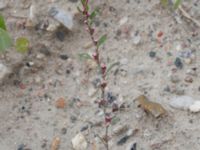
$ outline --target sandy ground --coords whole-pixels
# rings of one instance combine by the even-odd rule
[[[183,17],[178,13],[174,13],[162,8],[157,0],[152,1],[128,0],[111,0],[98,2],[93,6],[98,6],[101,11],[95,22],[97,29],[97,36],[107,33],[108,37],[106,44],[102,48],[102,57],[107,64],[120,61],[120,65],[113,68],[109,76],[109,83],[107,91],[111,93],[115,97],[117,102],[124,102],[128,107],[125,111],[117,112],[116,114],[119,121],[108,129],[110,136],[118,125],[127,125],[130,129],[137,130],[137,133],[132,136],[122,145],[117,145],[117,142],[122,138],[124,133],[114,136],[110,139],[110,145],[112,150],[120,150],[125,149],[130,150],[130,144],[137,143],[137,150],[196,150],[200,149],[200,128],[199,113],[193,114],[189,112],[171,108],[169,104],[171,98],[181,95],[185,95],[190,96],[196,99],[200,99],[199,92],[200,80],[199,76],[200,52],[199,28]],[[92,83],[98,78],[93,62],[89,61],[81,61],[78,56],[81,52],[92,52],[94,48],[86,49],[83,47],[89,42],[89,37],[84,29],[84,25],[79,22],[76,17],[73,30],[69,32],[62,28],[59,29],[53,33],[41,30],[22,28],[23,20],[28,16],[30,6],[35,5],[37,12],[37,19],[42,22],[48,17],[48,9],[53,6],[57,6],[70,10],[69,7],[79,5],[75,2],[60,0],[55,1],[47,0],[42,1],[24,0],[5,0],[9,5],[1,11],[7,20],[8,28],[13,38],[15,39],[20,36],[25,36],[31,41],[31,49],[29,54],[22,55],[11,49],[5,54],[1,56],[1,62],[9,66],[13,66],[14,73],[8,76],[0,88],[0,150],[49,150],[53,140],[56,136],[60,138],[60,143],[59,150],[72,150],[71,140],[85,127],[103,120],[101,110],[94,102],[97,96],[91,96],[95,89]],[[140,108],[138,108],[134,99],[138,96],[145,93],[151,101],[159,102],[168,112],[168,116],[161,119],[157,119],[150,115],[148,115]],[[100,150],[105,149],[94,133],[104,136],[104,127],[103,126],[95,126],[82,132],[88,143],[87,150],[94,150],[94,145],[98,145]],[[184,2],[187,11],[196,19],[200,19],[200,2],[198,0],[188,3]],[[191,58],[183,59],[183,68],[178,70],[174,64],[175,59],[179,56],[179,51],[188,50],[192,52]],[[56,108],[56,102],[59,98],[64,98],[66,101],[66,108]],[[192,82],[185,81],[189,69],[196,68],[196,75],[191,76]],[[56,34],[58,31],[63,33],[65,37],[64,40],[60,40]],[[171,76],[175,74],[180,81],[172,81]],[[151,51],[156,53],[154,59],[148,55]],[[164,34],[158,39],[159,32]],[[137,43],[137,37],[140,41]],[[64,58],[68,55],[68,59]]]

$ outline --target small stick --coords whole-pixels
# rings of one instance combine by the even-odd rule
[[[180,7],[178,8],[184,17],[190,20],[194,23],[199,27],[200,27],[200,22],[192,17],[191,18],[190,14],[185,11],[182,6],[178,6]]]

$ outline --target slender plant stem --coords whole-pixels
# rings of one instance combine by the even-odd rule
[[[101,85],[104,83],[107,84],[106,79],[106,72],[103,72],[101,66],[102,64],[102,62],[100,58],[99,47],[98,42],[99,41],[95,40],[94,33],[94,27],[93,29],[89,22],[90,17],[87,9],[88,4],[88,0],[86,0],[86,2],[87,3],[83,4],[83,14],[85,17],[85,23],[87,27],[87,31],[88,31],[93,44],[95,47],[95,60],[99,68],[101,68],[100,70],[101,76]],[[108,131],[109,125],[106,125],[105,132],[105,137],[106,135],[104,142],[105,140],[105,144],[106,150],[109,150],[108,137]],[[107,86],[101,86],[101,98],[103,100],[105,100],[105,87]],[[107,106],[105,105],[103,105],[104,118],[106,118]]]

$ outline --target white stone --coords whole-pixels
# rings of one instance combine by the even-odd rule
[[[120,60],[120,64],[123,65],[127,65],[128,63],[128,59],[127,58],[123,58]]]
[[[124,17],[121,19],[120,18],[119,25],[121,26],[128,22],[128,17],[126,16]]]
[[[170,104],[171,107],[182,110],[188,110],[191,105],[194,104],[195,100],[191,97],[187,96],[179,96],[181,97],[176,97],[171,99]]]
[[[141,40],[141,36],[140,35],[136,35],[134,36],[133,37],[133,41],[134,45],[136,45],[140,44]]]
[[[72,145],[74,150],[86,150],[87,149],[87,145],[88,145],[85,138],[82,134],[83,133],[78,133],[72,140]]]
[[[4,65],[0,63],[0,81],[9,73],[9,69]]]
[[[200,101],[195,101],[194,104],[192,104],[189,108],[190,111],[194,113],[200,112]]]

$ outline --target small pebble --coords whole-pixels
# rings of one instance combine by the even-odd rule
[[[193,78],[190,76],[186,76],[185,80],[184,78],[185,82],[190,83],[194,82],[193,81]]]
[[[173,74],[170,76],[170,79],[173,84],[174,83],[178,83],[180,80],[178,76]]]
[[[72,140],[72,145],[74,150],[87,150],[88,145],[86,140],[82,133],[78,133]]]
[[[129,138],[130,137],[126,135],[120,139],[117,143],[117,145],[122,145],[126,143]]]
[[[64,98],[59,98],[56,102],[56,107],[58,108],[62,108],[62,109],[66,107],[66,102]]]
[[[152,51],[150,51],[149,54],[150,57],[153,58],[156,56],[156,52]]]
[[[51,145],[51,150],[58,150],[59,148],[60,142],[60,138],[59,137],[55,137],[52,142]]]
[[[65,37],[65,33],[61,31],[57,31],[56,34],[57,39],[62,42],[64,41]]]
[[[87,125],[85,126],[83,126],[80,131],[82,132],[88,129],[90,127]]]
[[[61,132],[64,136],[67,132],[67,129],[66,128],[62,128],[61,131]]]
[[[181,96],[173,98],[170,100],[170,106],[177,109],[184,110],[188,110],[191,105],[194,104],[195,100],[192,98],[188,96]]]
[[[195,101],[194,104],[192,104],[189,108],[190,112],[191,112],[195,113],[200,112],[200,101]]]
[[[183,68],[183,64],[180,58],[178,57],[176,58],[174,63],[177,68],[182,69]]]
[[[69,58],[68,55],[64,54],[60,55],[60,58],[63,60],[67,60]]]

